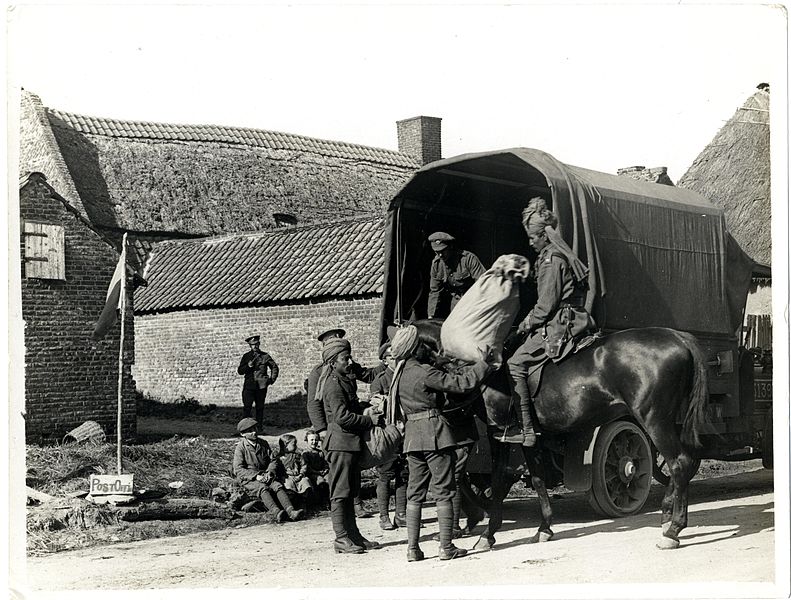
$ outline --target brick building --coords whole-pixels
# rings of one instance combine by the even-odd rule
[[[243,339],[252,334],[260,334],[262,347],[278,362],[281,375],[269,391],[268,401],[281,399],[300,393],[309,370],[319,361],[320,345],[315,335],[332,326],[344,327],[353,346],[353,354],[360,364],[376,365],[383,276],[384,218],[366,217],[263,232],[157,243],[152,254],[147,287],[137,291],[135,314],[137,360],[133,372],[140,391],[165,400],[176,400],[182,396],[220,405],[240,405],[242,379],[236,371],[241,355],[249,349]],[[293,405],[298,414],[289,416],[305,417],[303,401]]]
[[[22,90],[20,173],[41,172],[62,207],[102,239],[119,249],[122,235],[128,232],[133,249],[131,262],[139,267],[154,245],[164,240],[192,239],[297,226],[365,215],[382,215],[391,197],[423,163],[440,157],[440,118],[418,117],[397,122],[399,151],[256,129],[207,125],[181,125],[109,119],[68,113],[45,107],[36,95]],[[49,355],[27,352],[26,375],[51,368]],[[39,301],[27,295],[23,299],[23,312],[30,336]],[[73,422],[79,424],[98,415],[98,408],[73,409]],[[30,439],[55,439],[65,424],[46,432],[43,426],[35,434],[28,422]],[[92,267],[105,286],[100,295],[102,301],[113,270],[105,273],[106,262],[99,261]],[[137,340],[129,337],[125,345],[129,363],[137,362],[147,354],[134,351]],[[29,415],[35,413],[34,405],[44,396],[25,395]],[[187,397],[195,397],[187,384],[177,383]],[[103,372],[88,370],[84,376],[103,378]],[[149,373],[148,366],[137,364],[133,372]],[[348,297],[338,297],[339,306],[348,306]],[[129,401],[133,407],[133,383],[129,386]],[[85,269],[89,269],[93,254],[87,254]],[[57,319],[75,319],[74,315],[63,313]],[[73,355],[78,362],[88,359]]]
[[[21,295],[25,350],[25,414],[26,438],[29,442],[44,443],[59,441],[70,430],[88,420],[97,421],[110,436],[114,437],[116,428],[120,326],[96,343],[91,337],[96,321],[104,306],[107,289],[120,255],[111,242],[92,228],[90,224],[67,200],[48,184],[44,175],[37,172],[26,175],[20,183],[21,250],[22,266]],[[130,370],[133,350],[134,328],[131,304],[126,312],[123,387],[123,439],[134,437],[136,428],[134,385]]]

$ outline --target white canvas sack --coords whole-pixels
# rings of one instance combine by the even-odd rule
[[[444,352],[448,356],[468,361],[477,361],[481,359],[481,353],[490,347],[493,351],[494,362],[501,363],[503,345],[520,307],[519,282],[528,276],[531,264],[525,257],[514,254],[500,256],[494,263],[469,289],[458,302],[441,327],[441,340]]]

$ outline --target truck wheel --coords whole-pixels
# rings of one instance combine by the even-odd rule
[[[592,485],[589,495],[589,502],[596,512],[606,517],[620,517],[634,514],[641,510],[649,495],[655,458],[648,439],[639,427],[627,421],[617,421],[602,427],[595,444],[593,456]]]
[[[765,469],[773,469],[773,418],[771,409],[766,414],[764,422],[764,427],[762,443],[762,464]]]

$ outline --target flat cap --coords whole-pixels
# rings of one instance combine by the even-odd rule
[[[345,329],[339,328],[333,328],[335,329],[330,329],[323,332],[318,335],[317,338],[319,341],[324,342],[326,338],[336,337],[341,338],[345,337],[346,333]]]
[[[249,344],[259,343],[260,341],[260,336],[258,335],[254,335],[244,339]]]
[[[380,360],[384,360],[385,356],[386,353],[390,350],[391,346],[390,341],[386,342],[380,346],[378,355]]]
[[[241,420],[237,425],[237,432],[241,433],[250,429],[253,429],[257,427],[257,421],[250,417],[246,417]]]
[[[438,251],[447,248],[449,244],[455,242],[455,238],[451,235],[445,232],[438,231],[431,234],[428,238],[429,241],[433,250]]]

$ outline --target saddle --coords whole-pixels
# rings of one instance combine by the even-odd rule
[[[513,406],[506,423],[496,423],[488,422],[489,431],[498,439],[506,443],[516,443],[521,444],[523,440],[520,421],[518,417],[518,408]],[[541,362],[532,365],[528,373],[528,386],[531,399],[535,400],[538,396],[543,370],[552,357],[546,355]],[[557,365],[564,359],[592,345],[604,336],[599,330],[586,335],[568,346],[569,350],[565,353],[561,360],[552,359]],[[533,410],[533,425],[536,431],[541,431],[541,426]]]

